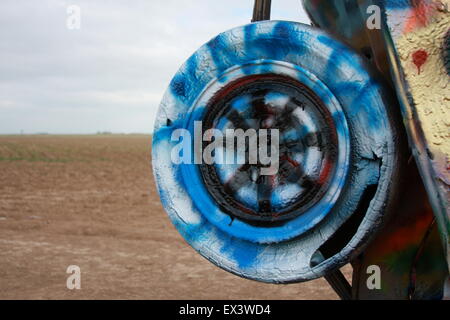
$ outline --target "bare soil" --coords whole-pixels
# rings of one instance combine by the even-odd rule
[[[171,224],[161,205],[152,176],[150,151],[151,137],[144,135],[98,135],[94,136],[0,136],[0,299],[337,299],[336,295],[323,279],[298,284],[284,285],[270,285],[243,279],[228,273],[212,265],[189,247]],[[68,265],[78,265],[81,269],[81,290],[70,290],[66,288],[67,270]],[[344,271],[348,277],[352,271],[347,267]]]

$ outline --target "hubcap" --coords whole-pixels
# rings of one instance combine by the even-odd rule
[[[249,143],[245,143],[245,164],[200,164],[201,176],[211,197],[218,203],[222,210],[231,216],[246,220],[250,223],[269,224],[292,219],[301,215],[318,202],[326,192],[334,175],[338,154],[338,141],[336,129],[332,116],[321,100],[310,88],[296,80],[285,76],[273,74],[246,76],[229,84],[216,93],[208,104],[203,121],[203,130],[217,129],[225,135],[227,130],[241,130],[255,129],[258,133],[262,129],[267,129],[270,134],[275,128],[279,133],[278,170],[270,175],[261,175],[261,169],[268,166],[258,161],[255,165],[248,162]],[[230,146],[224,144],[217,152],[226,153]],[[234,142],[231,148],[236,148]],[[237,153],[241,150],[233,150]]]

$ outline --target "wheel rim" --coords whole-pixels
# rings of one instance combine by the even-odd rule
[[[370,69],[359,55],[340,42],[319,30],[298,23],[281,21],[266,21],[232,29],[219,35],[200,48],[190,57],[173,78],[162,100],[156,121],[152,147],[154,174],[163,205],[173,223],[187,242],[204,257],[223,269],[247,278],[272,283],[303,281],[319,277],[329,270],[340,267],[359,254],[384,217],[384,210],[393,196],[389,189],[395,189],[394,170],[398,164],[396,130],[395,124],[389,120],[392,115],[387,107],[389,92],[372,77]],[[222,89],[234,81],[250,76],[274,74],[295,79],[314,91],[329,111],[336,129],[339,150],[335,170],[327,191],[317,203],[296,217],[268,223],[233,216],[223,210],[207,189],[198,164],[181,164],[172,162],[171,153],[182,142],[174,134],[180,129],[189,132],[182,139],[195,133],[194,122],[204,120],[209,101]],[[317,252],[330,241],[335,242],[334,236],[355,213],[361,221],[357,228],[349,232],[350,240],[345,238],[330,250],[320,264],[312,263]]]
[[[278,168],[273,175],[263,175],[261,169],[268,166],[259,161],[252,165],[249,160],[250,145],[246,143],[246,151],[240,164],[235,158],[230,163],[209,165],[203,163],[200,167],[203,180],[210,194],[226,213],[234,217],[270,225],[279,221],[292,219],[302,214],[319,201],[328,188],[334,174],[338,147],[337,134],[331,114],[313,91],[301,83],[291,78],[274,74],[245,77],[227,85],[214,96],[207,107],[203,129],[217,129],[221,131],[240,129],[244,130],[277,129],[280,135]],[[223,149],[218,151],[225,155],[231,146],[225,145]],[[237,145],[233,143],[232,155],[238,154]]]
[[[226,105],[245,98],[245,91],[252,93],[264,88],[297,100],[293,111],[305,120],[309,120],[311,128],[302,132],[294,131],[293,140],[304,137],[302,143],[314,144],[318,134],[326,145],[321,151],[316,145],[301,150],[298,143],[286,148],[288,152],[299,148],[292,159],[280,159],[280,170],[287,169],[286,174],[299,181],[300,189],[294,190],[294,194],[286,196],[286,190],[299,183],[292,183],[288,186],[276,186],[275,190],[263,190],[269,183],[264,181],[260,190],[266,198],[270,192],[271,199],[262,199],[267,204],[263,209],[251,202],[258,193],[243,195],[236,194],[227,187],[227,180],[234,171],[238,170],[235,165],[182,165],[183,178],[198,187],[187,189],[196,206],[211,223],[232,236],[258,243],[269,243],[283,241],[296,237],[313,228],[328,214],[336,201],[344,184],[349,162],[350,140],[347,124],[340,104],[323,83],[309,72],[297,66],[282,61],[259,60],[237,68],[231,68],[215,79],[205,90],[195,104],[184,126],[194,132],[194,121],[202,121],[205,131],[209,128],[225,130],[231,126],[240,128],[227,119],[227,110],[233,113]],[[243,112],[254,111],[251,104],[242,103]],[[269,181],[280,175],[274,175],[260,178]],[[244,170],[247,178],[251,172]],[[279,112],[279,116],[286,115],[286,112]],[[295,156],[305,160],[296,161]],[[249,166],[249,171],[258,166]],[[253,187],[258,187],[259,183],[254,183]],[[272,207],[267,210],[269,201]],[[247,121],[249,128],[252,121]],[[298,173],[305,167],[305,172]],[[280,152],[283,148],[281,141]],[[307,133],[317,134],[312,136]]]

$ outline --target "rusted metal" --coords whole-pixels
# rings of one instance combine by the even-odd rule
[[[302,0],[314,26],[326,32],[293,22],[271,21],[250,24],[219,35],[190,58],[175,77],[163,101],[156,126],[153,145],[155,169],[163,201],[174,224],[197,251],[224,269],[244,277],[260,281],[278,283],[305,281],[323,275],[342,299],[438,299],[446,296],[444,283],[449,284],[450,246],[449,182],[450,144],[448,127],[449,79],[449,0]],[[276,207],[277,198],[269,198],[286,179],[282,171],[270,181],[241,180],[241,176],[250,177],[251,166],[231,170],[198,171],[192,166],[172,166],[164,155],[173,142],[170,138],[172,132],[183,126],[195,132],[194,120],[204,120],[203,106],[209,106],[209,99],[231,84],[252,79],[254,85],[266,86],[266,74],[290,75],[317,91],[333,112],[335,124],[340,137],[336,178],[330,183],[336,190],[336,196],[323,201],[308,201],[314,210],[309,210],[297,192],[285,201],[288,205]],[[270,94],[277,85],[273,84],[259,99],[252,93],[242,110],[266,110]],[[222,127],[244,128],[245,121],[229,113],[212,113],[211,123],[226,123]],[[271,0],[255,0],[252,22],[270,20]],[[370,290],[366,282],[368,268],[376,264],[381,270],[381,290]],[[380,9],[380,28],[368,28],[369,7]],[[350,261],[354,267],[352,288],[338,268]],[[212,173],[233,173],[231,180],[210,179]],[[255,188],[257,194],[245,192],[236,199],[230,199],[244,189],[243,184]],[[317,181],[328,184],[328,170],[322,170]],[[267,122],[273,115],[258,114],[255,118]],[[226,110],[226,105],[213,100],[220,110]],[[293,119],[288,119],[278,128],[283,129]],[[317,139],[316,129],[307,137]],[[291,210],[291,204],[303,204]]]
[[[251,21],[252,22],[262,21],[265,20],[270,20],[271,10],[271,0],[255,0],[253,12],[253,17]]]
[[[449,181],[449,142],[447,114],[449,97],[448,53],[449,15],[448,9],[450,0],[407,0],[403,1],[387,0],[357,0],[353,1],[331,0],[303,0],[304,6],[314,24],[345,42],[366,57],[369,63],[374,65],[396,92],[397,102],[388,107],[401,109],[410,148],[418,166],[408,167],[408,174],[414,183],[406,189],[391,190],[395,193],[409,193],[402,196],[394,218],[389,222],[362,256],[360,261],[354,261],[354,288],[357,298],[438,298],[442,293],[442,284],[447,274],[450,263],[449,236],[450,232]],[[357,284],[367,276],[364,269],[368,264],[381,264],[384,271],[385,290],[374,292],[366,289],[365,283]],[[381,28],[369,29],[366,23],[370,15],[368,7],[381,9]],[[392,241],[405,243],[400,247],[392,246]],[[438,225],[430,225],[433,220],[433,212]]]

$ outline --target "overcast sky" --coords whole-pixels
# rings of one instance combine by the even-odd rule
[[[181,64],[201,45],[220,32],[250,22],[254,0],[71,0],[0,0],[0,133],[94,133],[100,131],[108,131],[118,133],[147,133],[152,131],[154,118],[161,98],[170,80]],[[299,0],[273,0],[272,18],[309,23]],[[67,8],[71,5],[77,5],[81,10],[81,28],[72,30],[67,27]]]

